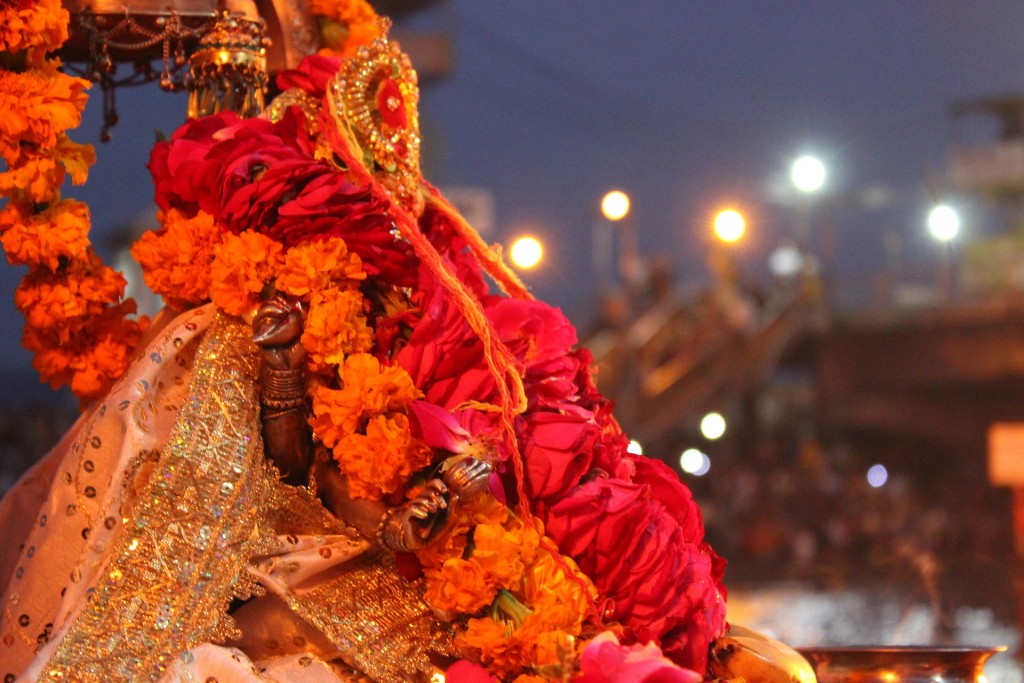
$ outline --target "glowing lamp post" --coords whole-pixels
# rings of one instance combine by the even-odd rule
[[[601,201],[601,208],[602,214],[608,221],[617,222],[623,219],[628,215],[631,205],[629,196],[625,193],[619,190],[614,190],[605,194]]]
[[[790,170],[790,178],[793,185],[801,193],[809,195],[818,192],[824,185],[826,177],[826,170],[824,164],[817,158],[809,155],[805,155],[796,159],[793,163]]]
[[[517,239],[512,243],[509,254],[513,264],[520,269],[527,270],[535,268],[542,260],[544,251],[541,242],[532,236],[525,236]]]
[[[600,288],[607,293],[613,250],[613,233],[617,231],[619,248],[617,261],[620,278],[629,296],[633,293],[640,280],[640,266],[633,223],[631,213],[631,199],[625,192],[616,189],[608,192],[601,198],[600,211],[605,221],[604,225],[596,224],[593,232],[595,270],[598,276]],[[617,226],[617,230],[611,230],[609,226]]]
[[[732,244],[737,242],[743,237],[746,227],[746,221],[743,215],[739,212],[733,209],[727,209],[717,213],[713,222],[714,235],[723,243]]]
[[[933,238],[940,242],[940,254],[938,278],[938,288],[941,299],[945,304],[950,300],[953,288],[953,278],[951,253],[953,248],[953,241],[959,235],[961,224],[960,217],[956,210],[947,204],[937,204],[929,211],[927,222],[928,229]]]
[[[831,271],[834,259],[835,243],[834,227],[830,217],[826,217],[817,240],[817,249],[811,247],[812,217],[812,207],[816,196],[820,194],[826,184],[827,172],[824,163],[816,157],[809,155],[804,155],[797,158],[790,167],[790,181],[802,198],[797,207],[796,226],[796,236],[798,247],[802,253],[804,262],[814,264],[815,260],[811,258],[811,254],[816,254],[825,265],[826,278]]]

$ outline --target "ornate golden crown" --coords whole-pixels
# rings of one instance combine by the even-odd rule
[[[358,49],[355,57],[345,61],[329,86],[327,100],[332,119],[351,151],[387,190],[392,199],[415,215],[422,213],[424,202],[420,189],[420,136],[418,118],[419,89],[417,75],[409,59],[396,42],[388,40],[386,33],[388,27],[386,22],[382,31],[385,35]]]

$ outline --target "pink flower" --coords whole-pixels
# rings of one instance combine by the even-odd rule
[[[704,678],[697,672],[679,667],[663,655],[660,648],[655,643],[627,645],[620,645],[615,635],[608,630],[593,638],[583,651],[581,658],[581,674],[572,680],[576,683],[700,683]]]
[[[706,670],[708,645],[724,628],[725,599],[718,589],[721,568],[710,548],[703,542],[697,507],[688,493],[670,503],[683,509],[669,512],[666,505],[655,497],[667,484],[660,480],[661,469],[644,464],[639,467],[644,474],[635,482],[596,477],[570,490],[564,497],[541,511],[545,527],[563,553],[573,558],[596,585],[602,597],[611,599],[614,611],[613,618],[626,626],[628,639],[634,642],[659,641],[674,662],[698,671]],[[645,482],[645,478],[654,482],[658,489]]]
[[[495,402],[497,393],[494,381],[484,363],[482,344],[443,290],[435,285],[422,303],[422,316],[405,346],[396,357],[397,364],[408,372],[416,386],[424,392],[424,400],[452,411],[467,401]]]
[[[298,165],[309,174],[311,166],[326,167],[313,160],[314,143],[305,130],[300,113],[290,109],[278,125],[263,119],[240,119],[231,111],[192,121],[179,128],[169,142],[158,143],[152,152],[149,166],[154,179],[157,203],[162,209],[177,208],[187,213],[202,209],[236,232],[253,227],[260,219],[267,220],[270,207],[280,200],[283,192],[273,195],[256,192],[252,185],[273,168],[285,163],[291,171]],[[248,206],[255,199],[256,205]]]
[[[497,683],[497,679],[490,675],[485,668],[477,664],[464,660],[459,660],[449,667],[445,672],[445,679],[451,683]]]
[[[297,109],[289,109],[277,124],[264,119],[241,119],[229,112],[193,121],[180,128],[169,142],[157,143],[149,163],[156,187],[156,200],[162,209],[177,208],[189,215],[201,209],[234,233],[253,229],[289,247],[304,242],[343,236],[350,251],[360,256],[366,273],[401,287],[415,284],[417,263],[408,244],[395,238],[388,202],[375,197],[369,188],[354,182],[349,175],[313,158],[315,143],[306,129],[304,116]]]

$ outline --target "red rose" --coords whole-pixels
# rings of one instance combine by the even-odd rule
[[[708,645],[724,629],[724,600],[717,588],[713,555],[701,538],[686,538],[692,527],[687,520],[699,519],[691,496],[673,503],[687,509],[682,512],[668,512],[665,505],[656,499],[654,489],[646,483],[597,478],[578,486],[541,513],[545,528],[563,552],[573,558],[594,582],[603,597],[610,598],[614,606],[613,618],[623,624],[636,642],[659,641],[666,645],[666,652],[677,664],[699,671],[705,670]],[[686,530],[676,519],[684,519]]]
[[[487,314],[500,338],[517,358],[523,362],[528,377],[535,368],[539,378],[547,377],[547,363],[564,361],[577,340],[575,329],[560,310],[540,301],[501,298],[488,308]]]
[[[282,71],[278,74],[276,81],[278,87],[281,91],[298,88],[319,99],[323,97],[329,82],[339,70],[341,60],[336,58],[317,55],[309,55],[302,60],[296,68]]]
[[[233,112],[226,111],[217,115],[194,120],[178,128],[170,140],[157,143],[151,152],[148,166],[154,180],[156,204],[163,210],[176,208],[189,215],[194,215],[200,207],[200,197],[209,193],[210,164],[206,160],[206,154],[215,143],[214,134],[225,127],[237,124],[240,118]]]
[[[489,288],[480,265],[467,248],[467,243],[457,232],[447,214],[428,203],[419,219],[419,227],[428,238],[436,250],[444,256],[454,266],[453,270],[464,287],[480,300],[488,293]],[[432,283],[431,287],[437,287],[436,283]]]
[[[666,512],[675,519],[684,535],[684,539],[690,543],[698,543],[702,541],[704,532],[702,514],[688,487],[684,485],[670,467],[660,460],[628,454],[627,458],[633,463],[634,471],[633,483],[648,485],[651,489],[652,498],[665,506]]]
[[[151,154],[150,169],[154,177],[157,204],[163,209],[174,207],[189,213],[202,209],[236,232],[253,227],[283,195],[260,194],[251,186],[273,168],[284,162],[292,172],[298,164],[309,174],[311,165],[322,166],[313,161],[313,143],[305,129],[300,113],[290,109],[278,125],[263,119],[240,119],[231,111],[192,121],[179,128],[169,142],[158,143]]]
[[[496,388],[492,377],[484,364],[482,344],[442,288],[436,285],[422,304],[423,308],[421,320],[415,327],[406,345],[396,357],[397,364],[407,371],[415,384],[424,394],[424,400],[452,411],[466,401],[496,402]]]
[[[526,490],[532,501],[539,502],[544,499],[560,496],[578,483],[580,479],[590,468],[593,446],[599,432],[590,412],[565,403],[560,410],[530,410],[517,421],[519,440],[525,468]]]
[[[387,203],[373,196],[369,188],[353,183],[347,175],[317,164],[322,170],[300,183],[293,182],[285,165],[280,176],[272,170],[257,184],[262,192],[272,197],[283,189],[286,193],[275,209],[275,215],[261,231],[288,246],[310,240],[338,236],[344,239],[349,250],[359,255],[368,274],[398,286],[411,286],[416,282],[417,263],[409,245],[392,234],[394,225]]]

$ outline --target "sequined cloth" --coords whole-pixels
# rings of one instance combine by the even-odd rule
[[[0,505],[0,523],[17,533],[0,540],[0,579],[9,574],[0,639],[0,674],[7,681],[222,680],[383,681],[429,680],[435,655],[451,656],[451,633],[434,618],[422,597],[422,587],[400,576],[391,557],[327,512],[308,489],[285,486],[263,458],[256,387],[258,356],[247,325],[204,308],[183,315],[156,339],[105,401],[86,413],[57,448]],[[250,599],[236,613],[241,632],[227,612],[233,598],[248,598],[259,582],[270,594]],[[19,506],[41,509],[28,523],[17,515]],[[26,539],[19,547],[10,547],[15,538]]]
[[[265,523],[275,505],[274,480],[263,457],[256,386],[258,359],[250,327],[234,319],[218,316],[198,350],[188,396],[128,526],[118,539],[110,559],[84,609],[68,626],[41,679],[94,681],[158,679],[178,653],[203,642],[221,640],[234,632],[226,611],[233,597],[249,598],[254,582],[245,570],[250,558],[265,551],[273,531]]]

